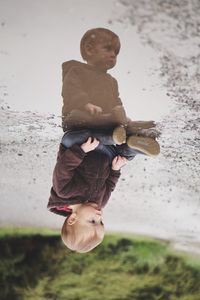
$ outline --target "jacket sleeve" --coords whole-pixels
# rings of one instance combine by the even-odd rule
[[[72,185],[73,187],[73,177],[77,167],[80,165],[84,158],[86,154],[78,145],[75,145],[70,148],[63,151],[62,145],[59,152],[57,161],[53,174],[53,189],[59,197],[65,197],[67,190],[69,190]]]
[[[115,171],[111,169],[110,174],[106,181],[106,190],[102,203],[102,207],[104,207],[107,203],[110,197],[111,193],[112,192],[113,192],[115,188],[119,178],[121,174],[120,169],[119,171]]]
[[[89,96],[85,90],[84,89],[83,84],[83,80],[81,77],[82,72],[81,72],[80,68],[76,67],[73,67],[65,76],[63,80],[62,95],[64,104],[63,106],[63,110],[62,112],[63,116],[66,116],[67,112],[71,111],[73,109],[82,109],[86,104],[90,102]]]

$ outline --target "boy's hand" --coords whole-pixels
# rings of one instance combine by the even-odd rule
[[[127,163],[127,159],[124,157],[118,155],[118,156],[115,157],[112,162],[112,170],[116,170],[116,171],[121,169],[121,167],[122,167]]]
[[[92,115],[98,115],[102,113],[102,108],[98,106],[94,105],[90,103],[87,103],[85,106],[85,110],[88,112]]]
[[[80,146],[82,150],[86,153],[91,151],[95,149],[99,144],[99,141],[95,138],[89,137],[87,141]]]

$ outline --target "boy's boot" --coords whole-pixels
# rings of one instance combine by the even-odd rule
[[[127,125],[127,129],[131,132],[132,130],[135,134],[135,131],[143,129],[147,129],[156,127],[156,125],[155,121],[151,121],[153,120],[149,121],[129,121]]]
[[[147,137],[155,139],[159,137],[161,135],[161,131],[158,127],[157,129],[157,124],[153,121],[130,121],[127,126],[127,135],[134,135],[138,136]]]
[[[161,133],[159,129],[157,128],[156,127],[156,123],[153,121],[132,121],[128,123],[127,128],[127,134],[130,135],[136,135],[146,137],[150,137],[155,139],[159,137]]]
[[[144,154],[151,156],[157,156],[160,152],[160,147],[158,143],[155,139],[148,137],[136,136],[132,135],[127,138],[127,145],[131,148],[139,151],[143,153]]]
[[[136,135],[140,136],[147,137],[155,139],[159,137],[161,134],[160,130],[159,130],[156,128],[150,128],[148,129],[144,129],[138,130],[138,131]]]
[[[115,127],[112,133],[112,138],[115,144],[120,145],[126,142],[126,131],[124,127],[122,126],[119,126]]]

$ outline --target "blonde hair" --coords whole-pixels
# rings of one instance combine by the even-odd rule
[[[81,253],[89,252],[90,251],[101,243],[104,237],[104,229],[102,225],[92,226],[90,228],[86,227],[84,231],[84,225],[80,225],[78,221],[75,223],[71,225],[69,225],[66,218],[63,224],[61,232],[61,237],[63,242],[70,250],[75,251]]]
[[[107,40],[109,37],[109,41],[111,38],[111,41],[115,40],[118,42],[119,48],[120,50],[120,42],[119,38],[115,33],[108,29],[104,28],[95,28],[87,31],[83,36],[80,43],[80,51],[83,59],[87,61],[88,57],[86,52],[85,49],[86,44],[89,44],[93,46],[102,40]]]

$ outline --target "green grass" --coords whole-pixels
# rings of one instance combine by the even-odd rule
[[[7,226],[9,227],[0,227],[0,238],[11,236],[11,237],[18,236],[31,236],[37,234],[39,234],[43,236],[48,236],[57,235],[57,237],[60,233],[60,231],[46,228],[41,228],[17,227],[11,227]]]
[[[1,257],[0,268],[1,300],[19,300],[94,300],[181,300],[200,300],[200,258],[175,252],[170,248],[168,243],[148,238],[138,237],[133,237],[129,235],[107,235],[101,245],[91,252],[86,254],[80,254],[74,253],[68,250],[62,245],[58,232],[46,230],[20,229],[14,229],[2,228],[0,238],[0,253]]]

